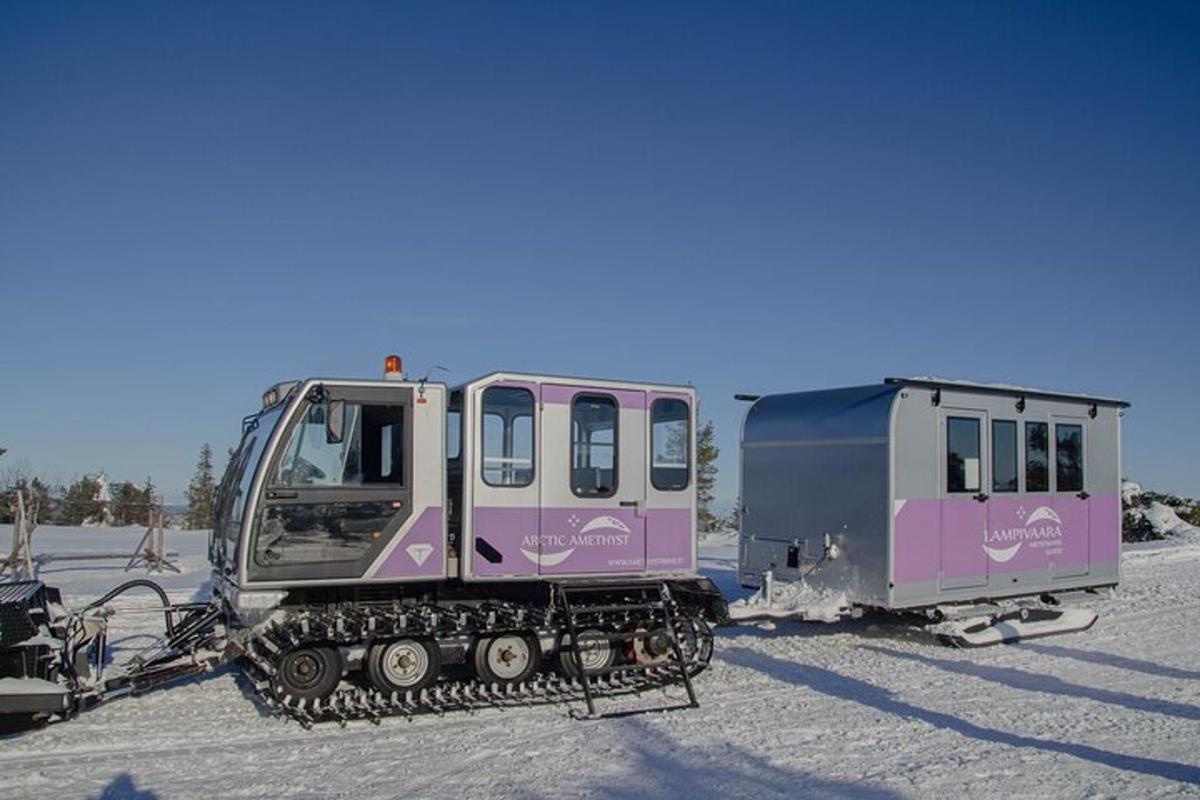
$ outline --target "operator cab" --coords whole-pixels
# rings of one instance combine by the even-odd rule
[[[366,381],[312,379],[274,387],[265,394],[263,411],[244,420],[242,439],[234,452],[219,490],[210,557],[221,579],[241,587],[280,588],[298,583],[342,583],[373,578],[383,580],[436,580],[445,576],[444,471],[426,466],[444,463],[443,425],[445,390],[442,385],[398,380]]]

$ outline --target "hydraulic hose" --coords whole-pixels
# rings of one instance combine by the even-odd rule
[[[167,634],[173,637],[175,632],[175,622],[172,615],[170,599],[163,588],[158,584],[147,579],[137,578],[121,584],[84,608],[85,611],[101,606],[127,591],[131,589],[140,587],[149,588],[157,594],[164,607],[164,616]]]

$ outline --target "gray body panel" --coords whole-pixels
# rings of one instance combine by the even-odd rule
[[[814,587],[846,592],[852,604],[898,610],[1111,585],[1119,582],[1121,401],[1026,389],[921,380],[760,397],[747,412],[742,433],[742,519],[738,565],[743,586],[757,586],[768,568],[782,582],[803,577]],[[1056,424],[1078,425],[1083,429],[1084,491],[1057,491],[1052,449],[1049,492],[1025,492],[1024,422],[1045,422],[1053,437]],[[977,419],[982,433],[978,470],[983,497],[946,492],[946,422],[948,415]],[[991,420],[1013,421],[1018,429],[1018,491],[991,492]],[[825,541],[836,545],[835,558],[826,558]],[[1081,532],[1069,530],[1078,518]]]

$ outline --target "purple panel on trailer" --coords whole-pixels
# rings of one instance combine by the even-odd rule
[[[441,507],[430,506],[424,509],[416,521],[380,567],[371,578],[439,577],[444,574],[445,553],[443,547],[443,511]]]
[[[979,545],[986,533],[987,510],[983,504],[972,498],[962,499],[941,500],[941,532],[940,536],[941,552],[940,556],[942,577],[950,579],[956,579],[987,575],[987,557]]]
[[[674,571],[691,571],[694,567],[693,561],[694,553],[692,523],[692,513],[690,509],[649,509],[647,515],[646,569],[653,572]]]
[[[1058,525],[1049,527],[1052,533],[1055,527],[1061,531],[1057,544],[1049,547],[1057,551],[1050,560],[1058,566],[1088,566],[1090,557],[1089,532],[1089,502],[1072,495],[1058,495],[1054,497],[1053,510],[1059,518]]]
[[[1091,564],[1107,564],[1117,562],[1120,557],[1121,535],[1121,503],[1118,494],[1096,495],[1089,498],[1090,508],[1090,542]]]
[[[894,561],[893,580],[897,583],[922,582],[937,580],[940,560],[939,553],[940,508],[939,501],[921,501],[909,500],[904,502],[895,518],[893,555]]]
[[[646,404],[645,393],[641,391],[635,391],[602,387],[577,386],[547,383],[542,385],[542,402],[552,404],[569,404],[577,393],[592,393],[612,395],[616,397],[621,408],[628,409],[644,409]]]
[[[915,500],[905,501],[894,519],[894,579],[897,584],[935,580],[940,558],[947,576],[953,578],[1045,570],[1051,567],[1081,567],[1118,561],[1120,548],[1119,499],[1116,495],[1092,496],[1086,504],[1073,497],[1058,498],[1019,496],[989,499],[987,503],[988,525],[980,531],[976,513],[969,513],[973,500],[947,500]],[[938,556],[939,525],[955,526],[944,532],[943,540],[972,545]],[[981,563],[978,553],[987,559]],[[978,546],[974,554],[967,551]]]
[[[535,507],[487,507],[475,506],[473,520],[473,533],[476,543],[471,562],[473,574],[477,576],[536,576],[539,522],[539,510]],[[523,550],[534,554],[533,560],[523,556]]]
[[[1087,546],[1087,519],[1073,514],[1063,515],[1056,498],[1052,500],[1045,496],[1016,496],[989,499],[989,525],[982,545],[991,573],[1002,573],[1044,570],[1052,566],[1087,566],[1089,557]]]

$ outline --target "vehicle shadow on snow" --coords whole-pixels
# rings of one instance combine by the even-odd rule
[[[1200,720],[1200,708],[1176,702],[1142,697],[1118,691],[1072,683],[1046,673],[1034,673],[1014,668],[988,665],[965,661],[941,659],[915,653],[898,651],[873,645],[864,645],[862,649],[899,659],[911,661],[953,673],[973,677],[1026,691],[1081,698],[1126,708],[1134,711],[1156,713],[1191,720]]]
[[[719,744],[717,753],[710,748],[688,747],[675,742],[660,729],[642,720],[627,718],[619,722],[624,731],[619,739],[632,743],[619,754],[628,779],[605,778],[602,786],[582,787],[581,795],[598,794],[618,800],[653,797],[799,798],[808,797],[877,800],[890,800],[901,796],[889,790],[863,783],[826,779],[812,773],[779,766],[768,759],[728,743]],[[521,797],[542,797],[535,792]]]
[[[1196,671],[1163,665],[1157,663],[1099,651],[1081,650],[1055,645],[1023,642],[1016,645],[1018,649],[1028,650],[1042,654],[1094,664],[1124,669],[1159,677],[1164,677],[1179,680],[1200,680],[1200,671]]]
[[[905,719],[912,719],[980,741],[1067,755],[1109,767],[1176,781],[1200,784],[1200,767],[1163,760],[1112,752],[1088,745],[1039,738],[981,726],[950,714],[920,707],[896,698],[890,690],[819,667],[781,659],[743,647],[725,649],[720,656],[727,663],[755,670],[783,682],[805,687],[834,698],[856,703]]]
[[[107,785],[100,795],[94,797],[94,800],[159,800],[159,795],[151,790],[139,790],[132,776],[128,773],[120,773]]]

